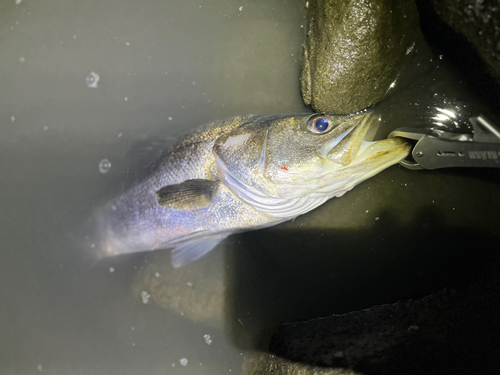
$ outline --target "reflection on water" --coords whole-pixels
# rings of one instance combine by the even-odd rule
[[[304,111],[298,87],[298,56],[304,36],[304,8],[297,1],[239,3],[229,0],[146,3],[126,1],[4,2],[0,7],[0,32],[1,38],[0,163],[2,207],[0,214],[0,374],[239,374],[243,349],[260,348],[274,326],[284,320],[327,315],[427,293],[454,281],[470,253],[471,240],[488,248],[498,224],[498,174],[494,171],[459,171],[414,173],[395,166],[349,193],[292,222],[275,228],[231,237],[208,257],[179,270],[171,269],[168,252],[133,254],[91,263],[89,255],[97,245],[87,220],[96,204],[115,192],[130,164],[127,152],[144,139],[164,139],[208,121],[248,113],[287,113]],[[442,234],[453,237],[459,250],[448,252]],[[427,217],[419,215],[422,207],[433,207],[436,212]],[[389,110],[395,120],[404,111]],[[426,241],[413,241],[427,231]],[[445,264],[455,270],[442,273]],[[464,235],[471,226],[478,230]]]

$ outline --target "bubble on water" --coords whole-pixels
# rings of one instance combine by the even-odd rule
[[[15,0],[15,4],[18,5],[23,1],[21,0]]]
[[[128,101],[128,97],[125,97],[124,100],[127,101]]]
[[[154,275],[156,276],[154,277],[158,277],[156,278],[160,277],[160,273],[158,272],[157,271]]]
[[[92,88],[96,88],[98,87],[98,83],[100,78],[98,74],[93,71],[87,75],[87,76],[85,80],[88,87]]]
[[[110,169],[111,168],[111,164],[109,160],[107,159],[102,159],[99,163],[99,172],[103,174],[107,173]]]
[[[41,364],[38,364],[37,366],[37,370],[40,372],[44,371],[43,370],[43,368]],[[17,2],[17,0],[16,0],[16,4]],[[20,0],[18,1],[21,2]]]
[[[188,363],[188,359],[186,358],[181,358],[179,361],[182,366],[186,366]]]
[[[49,129],[49,127],[47,126],[43,126],[43,130],[45,131]]]
[[[16,116],[11,116],[11,122],[14,122],[16,118],[14,117]]]
[[[128,46],[130,46],[130,43],[128,42],[124,43]]]
[[[240,6],[239,9],[239,11],[242,11],[243,10],[243,6]]]
[[[121,138],[123,135],[123,133],[120,133],[116,136],[119,138]]]
[[[172,117],[168,117],[168,120],[171,121],[174,119]]]
[[[110,267],[109,270],[110,273],[114,273],[115,270],[114,267]]]
[[[142,291],[141,294],[142,301],[144,304],[148,304],[149,300],[149,299],[151,296],[146,291]]]
[[[210,345],[212,343],[211,336],[208,334],[206,334],[203,336],[205,341],[207,345]]]
[[[23,63],[25,62],[25,59],[22,55],[19,59],[20,62]]]

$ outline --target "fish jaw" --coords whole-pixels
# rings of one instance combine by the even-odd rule
[[[357,156],[367,132],[377,119],[376,115],[370,114],[365,114],[360,120],[356,127],[352,129],[342,138],[338,144],[331,148],[327,155],[328,159],[345,166],[350,165],[356,156]]]
[[[360,183],[370,178],[407,157],[411,149],[411,145],[399,137],[372,142],[362,142],[358,154],[349,165],[338,169],[334,169],[320,178],[318,182],[321,186],[317,191],[323,191],[333,197],[339,197]]]

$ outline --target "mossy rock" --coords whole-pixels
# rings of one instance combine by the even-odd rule
[[[420,35],[418,11],[413,0],[314,0],[308,2],[308,32],[305,44],[301,75],[301,88],[304,102],[320,113],[337,114],[348,114],[362,110],[382,99],[388,92],[401,71],[405,56],[411,53]]]
[[[479,1],[475,0],[433,0],[433,5],[436,12],[447,24],[457,32],[463,35],[472,45],[486,65],[491,74],[500,82],[500,0]]]

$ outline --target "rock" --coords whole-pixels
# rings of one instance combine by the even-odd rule
[[[299,363],[295,363],[278,357],[272,354],[260,352],[250,352],[245,355],[243,367],[241,374],[244,375],[264,375],[268,374],[273,375],[362,375],[354,370],[338,368],[323,368]]]
[[[138,272],[132,287],[134,296],[146,304],[160,307],[197,322],[203,322],[215,325],[221,325],[224,316],[225,298],[225,284],[223,263],[221,258],[224,252],[220,251],[210,255],[210,261],[198,262],[193,262],[187,266],[175,269],[171,264],[170,251],[161,251],[156,254],[145,267]]]
[[[496,0],[433,0],[433,5],[436,12],[445,22],[457,32],[461,34],[470,42],[489,69],[490,73],[500,82],[500,1]]]
[[[421,40],[418,11],[413,0],[311,0],[308,7],[308,33],[305,45],[301,76],[301,88],[304,102],[311,105],[316,112],[332,114],[349,114],[362,110],[379,101],[386,95],[400,74],[406,55],[414,52],[415,44]]]
[[[401,301],[393,304],[382,305],[359,311],[304,322],[284,324],[279,327],[271,340],[270,347],[271,352],[292,361],[306,363],[312,366],[349,368],[368,374],[437,374],[445,373],[454,374],[487,373],[492,370],[500,368],[500,358],[497,354],[500,349],[500,316],[498,312],[500,300],[497,294],[498,281],[495,275],[483,284],[454,290],[445,289],[422,299]]]

